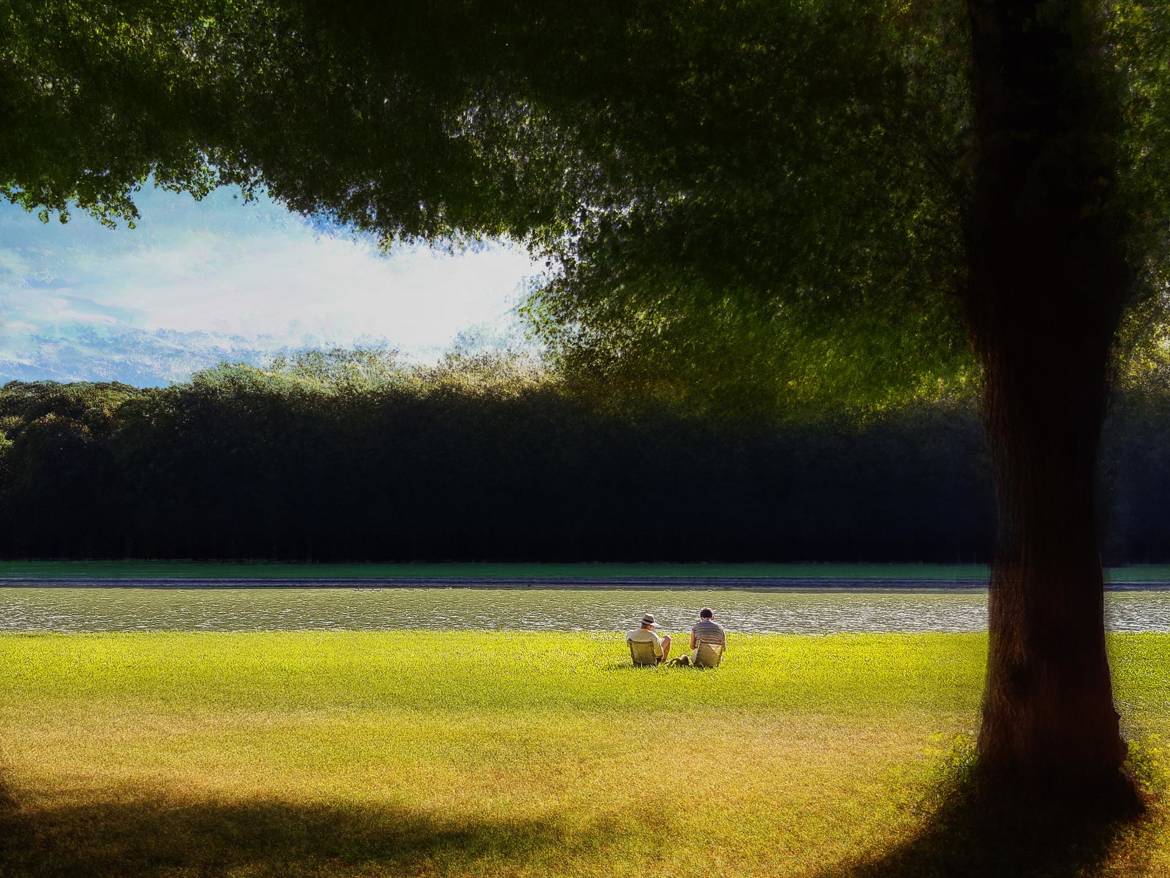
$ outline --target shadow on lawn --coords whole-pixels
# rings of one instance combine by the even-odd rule
[[[2,775],[0,775],[0,878],[7,878],[15,874],[13,867],[28,834],[26,824],[21,818],[17,804],[6,784]]]
[[[0,843],[0,877],[39,878],[46,876],[110,876],[140,878],[176,873],[211,876],[238,870],[257,876],[280,876],[340,874],[415,874],[498,860],[541,865],[543,854],[570,853],[580,845],[594,849],[604,843],[604,829],[570,838],[552,824],[539,821],[445,821],[401,809],[368,807],[341,808],[268,800],[174,803],[145,799],[126,802],[104,802],[29,812],[19,809],[9,796],[0,815],[0,830],[8,837]]]
[[[1113,813],[1076,811],[1049,803],[1043,810],[1019,802],[994,804],[982,801],[968,789],[947,788],[944,803],[932,810],[917,835],[877,855],[823,870],[816,878],[1088,878],[1148,875],[1148,839],[1159,830],[1154,815],[1135,804]]]

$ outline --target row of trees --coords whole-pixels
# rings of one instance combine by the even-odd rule
[[[462,360],[427,369],[397,367],[386,356],[313,354],[266,368],[224,367],[200,373],[187,383],[159,390],[115,384],[8,383],[0,392],[0,551],[11,557],[248,557],[302,559],[566,559],[987,560],[994,544],[994,500],[980,425],[973,405],[962,402],[905,408],[863,422],[700,419],[650,404],[606,410],[548,376],[513,360]],[[1170,458],[1161,439],[1170,423],[1170,396],[1133,393],[1115,412],[1102,475],[1107,492],[1108,550],[1111,561],[1170,560],[1170,515],[1161,501],[1170,485]]]

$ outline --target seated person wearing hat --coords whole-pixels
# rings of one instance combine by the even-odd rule
[[[667,659],[669,655],[671,640],[669,635],[660,637],[654,629],[658,627],[654,615],[647,613],[641,618],[640,627],[627,633],[627,643],[652,643],[656,663],[661,663]]]

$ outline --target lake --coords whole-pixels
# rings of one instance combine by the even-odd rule
[[[666,633],[688,631],[702,605],[714,607],[717,617],[729,630],[762,633],[826,634],[835,632],[922,631],[978,631],[986,628],[986,590],[809,592],[738,589],[721,590],[505,588],[146,588],[0,587],[0,633],[63,632],[332,630],[443,629],[613,631],[631,628],[644,611],[654,612]],[[1170,590],[1107,592],[1106,596],[1107,623],[1112,630],[1170,632]]]

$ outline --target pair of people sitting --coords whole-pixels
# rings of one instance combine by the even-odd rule
[[[699,622],[691,629],[689,653],[673,660],[669,659],[671,640],[669,635],[659,636],[656,630],[658,626],[653,615],[648,612],[642,617],[639,628],[629,632],[626,639],[635,665],[654,665],[666,662],[672,665],[703,667],[716,667],[727,647],[726,631],[715,621],[713,611],[705,606],[700,612]]]

